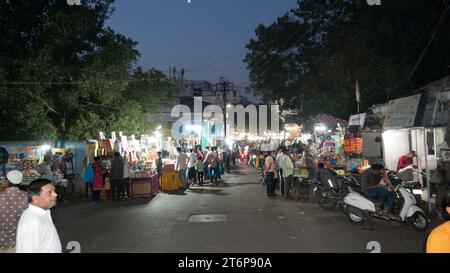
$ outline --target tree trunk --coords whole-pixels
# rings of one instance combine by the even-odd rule
[[[60,138],[63,140],[65,140],[67,134],[66,133],[66,120],[65,116],[61,116],[61,121],[60,126],[61,124]]]

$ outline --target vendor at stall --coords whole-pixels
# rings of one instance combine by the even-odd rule
[[[159,151],[157,153],[157,158],[155,159],[155,163],[158,176],[158,182],[160,183],[163,170],[163,166],[162,153],[163,152]]]
[[[400,170],[413,165],[413,157],[417,156],[415,151],[412,151],[407,154],[400,157],[398,161],[397,167],[397,171],[401,171]]]
[[[415,151],[412,151],[407,154],[400,157],[398,161],[397,168],[398,173],[400,177],[409,181],[414,180],[414,171],[415,173],[417,167],[413,164],[413,159],[416,155]]]
[[[41,178],[44,178],[52,181],[53,171],[52,173],[51,166],[51,155],[45,155],[44,158],[43,162],[37,165],[36,168],[38,172],[41,176]]]

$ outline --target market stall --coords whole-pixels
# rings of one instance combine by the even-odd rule
[[[102,155],[102,165],[108,174],[114,152],[119,152],[128,165],[128,174],[131,186],[131,194],[134,198],[145,197],[149,197],[159,192],[158,177],[156,171],[156,167],[155,160],[157,156],[157,152],[163,148],[164,144],[163,138],[159,131],[161,128],[158,127],[153,135],[133,135],[129,137],[120,132],[116,135],[113,131],[110,138],[106,138],[102,132],[97,133],[98,150],[93,154]]]

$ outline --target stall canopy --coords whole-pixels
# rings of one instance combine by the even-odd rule
[[[346,128],[348,125],[348,121],[335,117],[331,115],[325,114],[321,113],[323,114],[318,114],[314,119],[315,122],[317,123],[321,123],[326,125],[329,127],[336,127],[338,123],[344,125]]]

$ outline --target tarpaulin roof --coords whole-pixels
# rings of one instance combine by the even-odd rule
[[[335,117],[331,115],[325,114],[321,113],[323,114],[318,114],[314,119],[315,122],[318,123],[322,123],[328,126],[329,127],[336,127],[338,123],[339,123],[345,126],[346,128],[348,125],[348,121]]]

